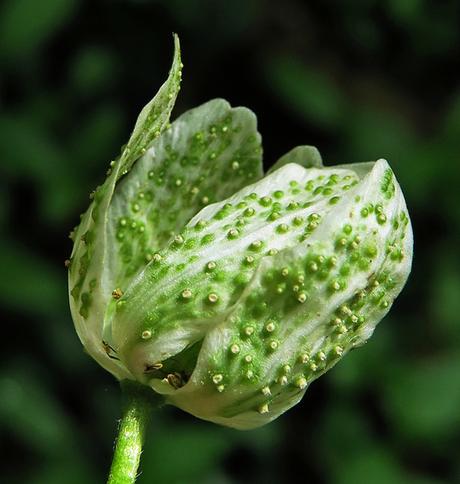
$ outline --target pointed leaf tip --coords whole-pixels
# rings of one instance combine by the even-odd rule
[[[132,165],[146,150],[154,139],[158,137],[168,124],[170,115],[175,103],[180,87],[182,75],[182,68],[180,44],[179,38],[177,34],[173,34],[174,44],[174,53],[172,65],[167,79],[154,97],[141,111],[137,119],[132,133],[128,142],[123,151],[121,159],[122,169],[121,167],[120,174],[130,169]]]

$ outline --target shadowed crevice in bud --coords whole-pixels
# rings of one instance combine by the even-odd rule
[[[181,352],[161,362],[154,362],[148,361],[144,363],[145,384],[148,384],[153,379],[160,380],[175,389],[180,388],[187,384],[196,366],[198,357],[203,341],[200,341],[186,348]]]

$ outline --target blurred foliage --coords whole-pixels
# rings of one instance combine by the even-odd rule
[[[304,401],[274,423],[260,430],[240,433],[201,422],[167,407],[154,416],[139,483],[251,483],[306,482],[344,484],[426,484],[460,482],[460,273],[458,188],[460,184],[460,2],[453,0],[433,3],[428,0],[317,0],[313,1],[223,0],[4,0],[0,6],[1,109],[0,114],[0,249],[3,363],[0,373],[0,448],[4,460],[1,481],[11,483],[102,483],[108,468],[120,409],[120,395],[115,381],[84,354],[72,326],[67,303],[66,274],[62,263],[72,248],[66,235],[88,203],[87,195],[103,178],[108,163],[125,141],[137,112],[164,80],[172,51],[171,31],[181,35],[185,67],[184,82],[177,113],[217,96],[253,109],[259,117],[267,165],[296,144],[316,144],[327,163],[352,162],[386,157],[391,162],[406,195],[415,230],[415,257],[412,277],[391,312],[370,342],[309,388]]]

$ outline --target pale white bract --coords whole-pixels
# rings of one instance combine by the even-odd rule
[[[70,303],[77,331],[87,352],[118,379],[133,379],[164,395],[166,401],[204,419],[240,429],[254,428],[269,422],[298,402],[311,382],[334,365],[345,354],[368,339],[401,290],[410,272],[412,256],[412,231],[402,192],[386,160],[325,168],[316,148],[301,145],[285,155],[263,177],[261,140],[253,113],[245,108],[233,108],[224,100],[213,100],[180,116],[171,126],[166,125],[179,87],[180,67],[178,43],[171,75],[136,125],[135,131],[104,185],[98,190],[76,233],[69,274]]]

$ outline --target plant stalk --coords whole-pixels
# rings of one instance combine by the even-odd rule
[[[151,414],[154,408],[158,407],[160,402],[153,391],[149,388],[131,381],[127,380],[121,382],[124,399],[124,408],[122,417],[120,421],[110,473],[108,479],[107,484],[131,484],[135,482],[138,474],[138,469],[146,432]]]

